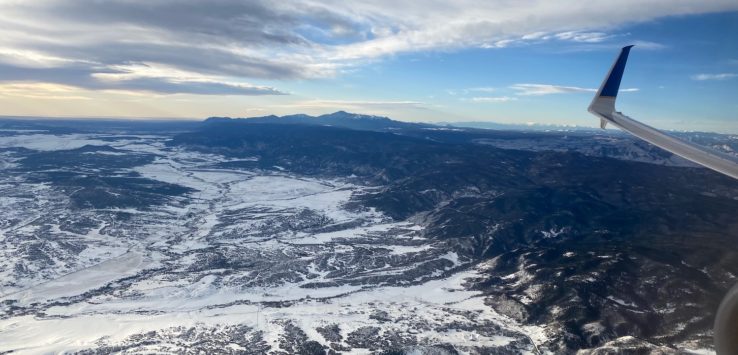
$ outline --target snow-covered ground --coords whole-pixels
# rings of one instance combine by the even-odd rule
[[[115,172],[190,188],[185,194],[161,196],[157,205],[75,209],[70,199],[78,190],[35,178],[20,168],[24,152],[0,154],[0,166],[8,167],[0,177],[0,331],[0,352],[35,353],[61,352],[121,345],[136,349],[137,335],[149,332],[171,337],[190,327],[216,338],[219,331],[238,324],[276,351],[304,337],[328,347],[358,353],[377,350],[364,339],[384,339],[384,346],[449,344],[464,354],[482,346],[533,353],[546,339],[546,329],[521,325],[491,309],[480,292],[467,289],[465,280],[477,278],[482,271],[435,239],[423,237],[423,226],[407,221],[394,221],[373,209],[347,206],[353,195],[372,189],[339,179],[316,179],[278,171],[224,169],[215,164],[229,159],[165,146],[165,137],[151,136],[127,137],[117,140],[101,135],[22,134],[0,137],[0,148],[20,147],[42,151],[66,150],[91,145],[107,145],[130,153],[101,154],[107,159],[120,159],[122,154],[154,154],[153,162]],[[149,344],[147,351],[158,351]]]

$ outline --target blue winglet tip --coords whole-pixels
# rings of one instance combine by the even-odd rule
[[[622,78],[629,53],[630,49],[635,45],[629,45],[622,48],[621,52],[613,67],[607,80],[601,91],[600,96],[616,97],[619,89],[620,83]]]

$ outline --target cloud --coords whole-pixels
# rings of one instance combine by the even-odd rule
[[[295,0],[290,2],[224,0],[205,2],[197,0],[167,0],[155,1],[133,0],[50,0],[46,1],[0,1],[0,80],[42,81],[87,88],[145,90],[163,92],[258,94],[280,94],[280,90],[247,84],[252,80],[288,80],[332,77],[374,60],[403,53],[433,51],[450,51],[468,48],[500,48],[544,41],[561,41],[584,46],[610,46],[618,26],[649,21],[661,17],[738,10],[735,0],[700,1],[696,0],[604,1],[485,1],[461,0],[452,2],[435,0],[421,2],[390,0],[363,2]],[[178,70],[199,75],[187,80],[170,76],[129,76],[128,72],[141,65]]]
[[[220,77],[204,75],[198,73],[185,71],[170,67],[144,63],[128,65],[111,66],[108,71],[90,74],[101,87],[148,91],[162,93],[184,93],[214,95],[280,95],[285,94],[271,87],[250,85],[246,83],[232,82]]]
[[[427,109],[428,107],[425,102],[415,101],[376,101],[354,100],[329,100],[315,99],[313,100],[305,100],[286,105],[281,105],[282,107],[311,108],[340,109],[396,109],[400,108],[423,109]]]
[[[501,103],[513,101],[515,101],[518,99],[515,97],[503,96],[500,96],[496,97],[473,97],[466,100],[464,101],[469,101],[477,103]]]
[[[738,77],[738,74],[734,73],[726,73],[710,74],[706,74],[702,73],[704,74],[697,74],[690,77],[694,80],[701,81],[709,81],[724,80],[731,79],[737,77]]]
[[[615,51],[621,49],[624,43],[635,45],[640,50],[662,50],[668,47],[667,45],[651,41],[636,40],[629,40],[625,43],[623,40],[615,41],[589,42],[575,42],[571,45],[565,47],[560,50],[563,52],[581,52],[604,51]],[[612,36],[609,38],[614,38],[617,36]]]
[[[473,87],[475,88],[470,88],[466,89],[466,91],[471,92],[485,92],[490,93],[488,92],[493,92],[497,91],[497,88],[491,87]]]
[[[490,1],[484,2],[468,1],[417,3],[379,0],[369,3],[352,3],[346,6],[354,8],[354,12],[380,19],[389,19],[400,25],[390,35],[373,38],[343,46],[335,55],[334,59],[348,59],[375,58],[399,53],[432,50],[451,50],[470,47],[497,48],[523,44],[527,41],[560,40],[576,43],[599,43],[611,38],[605,31],[615,29],[622,25],[648,21],[662,16],[694,14],[738,9],[738,4],[722,1],[704,6],[699,1],[679,0],[675,2],[663,0],[643,2],[632,1],[620,2],[596,1],[583,2]]]
[[[79,89],[69,86],[45,83],[37,83],[12,82],[0,84],[0,97],[7,97],[60,100],[92,100],[89,97],[79,94]]]
[[[451,96],[463,95],[467,95],[467,94],[476,92],[489,93],[497,91],[497,88],[491,87],[471,87],[473,88],[457,89],[459,90],[453,89],[449,89],[445,90],[446,93]]]
[[[597,92],[597,89],[591,88],[585,88],[573,86],[567,86],[544,84],[516,84],[509,87],[519,92],[515,94],[523,96],[537,96],[555,94],[578,93],[593,93]],[[619,92],[635,92],[641,90],[637,88],[627,88],[623,89],[620,89]]]
[[[176,94],[183,93],[207,95],[284,95],[285,93],[270,87],[253,85],[243,82],[233,81],[223,77],[206,75],[177,70],[169,70],[163,67],[150,66],[142,63],[133,65],[111,66],[104,68],[90,68],[83,66],[71,66],[55,68],[21,68],[0,64],[0,82],[48,83],[94,90],[137,91],[165,94]]]
[[[667,46],[663,44],[655,42],[649,41],[639,40],[635,40],[630,43],[634,45],[639,48],[637,49],[656,50],[660,50],[666,48],[667,48]]]
[[[518,91],[516,95],[532,96],[556,94],[569,93],[596,92],[596,89],[576,87],[574,86],[566,86],[543,84],[516,84],[511,86],[511,88]]]
[[[575,42],[596,43],[602,42],[614,36],[601,32],[586,32],[568,31],[555,34],[554,37],[560,40],[567,40]]]

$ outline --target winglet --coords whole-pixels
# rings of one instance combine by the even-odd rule
[[[619,88],[626,64],[629,53],[633,45],[628,45],[630,46],[623,47],[618,57],[610,71],[607,78],[603,83],[598,92],[598,96],[611,97],[616,97],[618,92]]]
[[[607,76],[600,87],[589,107],[589,111],[593,113],[599,112],[608,114],[615,111],[615,102],[630,50],[634,45],[630,45],[622,48],[621,52],[613,64]],[[601,122],[601,127],[604,127],[606,122]]]

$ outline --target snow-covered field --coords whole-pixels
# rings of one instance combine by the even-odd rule
[[[337,179],[319,179],[292,175],[287,172],[221,168],[217,163],[229,160],[224,157],[193,152],[165,146],[166,137],[146,136],[117,138],[107,135],[59,135],[26,133],[0,137],[0,148],[26,148],[34,151],[0,151],[0,267],[0,352],[29,353],[65,352],[78,350],[179,352],[191,348],[242,351],[294,351],[311,340],[336,351],[360,353],[413,345],[448,345],[463,353],[474,353],[479,346],[533,353],[546,339],[545,329],[521,325],[488,307],[481,292],[468,289],[465,282],[484,271],[448,249],[443,242],[423,235],[423,226],[407,221],[394,221],[373,209],[347,206],[352,197],[375,188]],[[183,194],[159,194],[155,204],[78,208],[79,195],[91,190],[71,179],[63,184],[46,175],[24,168],[24,158],[30,154],[82,148],[88,145],[109,146],[118,150],[82,153],[100,155],[100,159],[121,159],[128,155],[154,155],[149,163],[97,173],[127,176],[189,188]],[[98,183],[95,198],[125,198],[126,188]],[[73,162],[56,169],[53,173],[81,174]],[[84,179],[96,170],[86,165]]]

